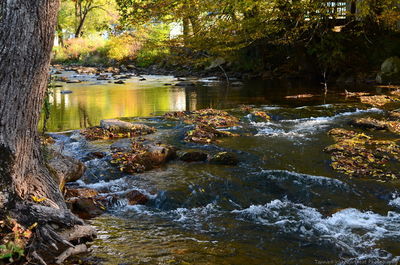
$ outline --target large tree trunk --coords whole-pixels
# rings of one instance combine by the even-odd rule
[[[37,257],[37,253],[46,251],[42,241],[46,240],[61,251],[66,250],[56,246],[68,244],[63,238],[58,236],[52,227],[65,228],[83,225],[82,221],[71,214],[67,208],[60,190],[54,179],[47,168],[41,155],[37,128],[48,79],[50,55],[53,44],[57,13],[59,6],[59,0],[2,0],[0,7],[0,131],[0,214],[12,216],[27,226],[37,221],[39,225],[31,250],[32,254]],[[39,204],[36,198],[47,198]]]

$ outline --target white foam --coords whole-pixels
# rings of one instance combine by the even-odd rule
[[[362,110],[356,109],[355,111],[347,112],[340,113],[333,116],[315,117],[296,119],[286,120],[282,120],[278,122],[251,122],[250,124],[258,129],[256,136],[283,137],[290,139],[298,139],[307,140],[309,136],[321,131],[329,128],[335,120],[339,119],[339,118],[367,113],[371,113],[382,112],[382,110],[375,108],[371,108],[366,110]]]
[[[262,225],[275,227],[287,233],[291,233],[314,242],[317,241],[327,241],[345,253],[358,257],[360,256],[372,258],[381,257],[382,253],[386,255],[390,254],[376,247],[377,241],[381,239],[392,239],[397,240],[400,236],[400,215],[393,212],[388,212],[387,217],[370,211],[364,212],[352,208],[341,210],[325,218],[317,209],[285,200],[275,200],[263,205],[252,205],[245,209],[232,211],[239,219],[246,220]]]

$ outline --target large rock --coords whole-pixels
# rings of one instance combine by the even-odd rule
[[[134,124],[120,120],[116,119],[107,119],[105,120],[101,120],[100,125],[101,128],[112,131],[126,131],[131,130],[134,126]]]
[[[52,170],[60,187],[64,187],[65,183],[76,181],[81,178],[85,171],[85,165],[78,160],[71,157],[68,157],[54,151],[50,152],[50,158],[47,163],[48,167]]]
[[[66,200],[66,201],[69,208],[73,213],[77,215],[81,218],[84,219],[88,219],[93,218],[100,215],[104,213],[106,209],[104,205],[95,199],[93,198],[86,198],[74,197],[72,198]]]
[[[124,139],[115,143],[111,146],[112,156],[111,163],[118,167],[122,171],[129,173],[140,173],[154,168],[162,165],[175,158],[176,156],[176,150],[174,147],[167,145],[153,142],[149,141],[142,142],[134,141],[133,142],[128,139]]]
[[[400,83],[400,58],[396,56],[395,57],[391,57],[385,60],[381,66],[381,70],[378,74],[376,80],[379,83]]]
[[[80,134],[84,135],[86,139],[91,140],[105,139],[120,138],[125,138],[132,137],[154,133],[156,130],[155,128],[142,124],[135,124],[116,119],[109,119],[107,120],[102,120],[99,127],[92,127],[82,130]]]

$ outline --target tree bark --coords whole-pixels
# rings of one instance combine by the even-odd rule
[[[30,225],[37,221],[39,226],[31,250],[34,255],[38,257],[39,248],[44,252],[43,240],[47,240],[49,245],[66,244],[66,240],[55,233],[54,226],[61,227],[72,227],[83,222],[71,214],[67,208],[61,191],[46,166],[40,151],[40,146],[37,128],[48,79],[50,55],[53,44],[59,0],[2,0],[0,14],[0,160],[0,212],[1,216],[10,215],[25,225]],[[36,198],[45,198],[44,202],[38,203]]]

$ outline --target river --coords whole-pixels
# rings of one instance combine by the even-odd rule
[[[91,257],[101,264],[296,264],[396,264],[400,259],[400,198],[398,181],[386,182],[346,177],[335,172],[330,167],[330,156],[322,150],[334,142],[326,133],[334,127],[350,128],[349,121],[357,117],[384,115],[382,110],[361,104],[340,94],[344,89],[334,89],[325,96],[320,86],[284,81],[277,82],[255,81],[229,87],[215,84],[212,79],[205,79],[201,87],[181,87],[168,85],[178,82],[172,76],[145,76],[145,82],[133,77],[122,85],[100,81],[87,77],[87,82],[76,84],[64,84],[64,88],[56,88],[50,99],[51,116],[48,122],[48,130],[56,133],[98,125],[101,119],[116,118],[148,124],[158,129],[151,139],[171,144],[183,150],[201,150],[208,153],[227,151],[236,153],[240,161],[238,167],[173,161],[161,168],[137,175],[127,175],[112,168],[105,158],[86,161],[87,170],[79,185],[117,194],[130,190],[139,190],[149,196],[150,200],[146,205],[129,206],[125,200],[118,201],[107,213],[90,221],[98,230],[98,237],[91,245]],[[191,126],[164,120],[159,116],[168,111],[193,110],[209,107],[229,110],[241,118],[242,125],[231,129],[242,136],[222,139],[218,144],[201,145],[183,142],[183,135]],[[87,142],[75,130],[61,134],[53,134],[65,153],[83,160],[89,152],[98,151],[109,152],[110,141]],[[271,122],[260,122],[247,115],[241,115],[237,110],[240,104],[255,105],[273,117]],[[284,96],[310,92],[314,97],[300,99],[288,99]],[[61,90],[71,90],[70,94],[61,94]]]

